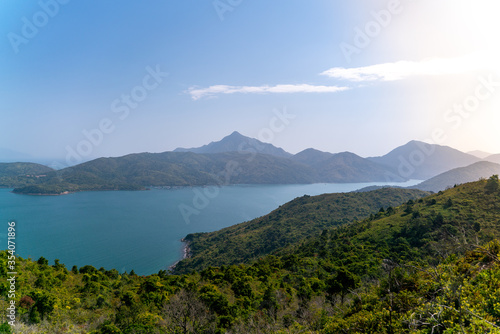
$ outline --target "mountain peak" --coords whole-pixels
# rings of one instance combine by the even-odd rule
[[[398,147],[383,156],[367,158],[372,161],[393,168],[394,172],[401,176],[409,178],[426,180],[451,169],[460,167],[464,167],[479,161],[480,159],[472,155],[465,153],[453,148],[436,144],[431,144],[415,140],[411,140],[406,144]]]
[[[229,135],[224,138],[231,137],[246,137],[244,136],[240,133],[238,131],[234,131]]]
[[[251,148],[259,153],[288,158],[292,156],[291,154],[271,144],[262,142],[257,139],[248,137],[243,135],[237,131],[233,131],[231,134],[223,138],[219,141],[215,142],[196,148],[178,148],[173,152],[190,152],[204,154],[234,152],[238,151],[247,150]]]

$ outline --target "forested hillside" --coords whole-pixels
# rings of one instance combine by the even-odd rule
[[[14,333],[276,333],[479,333],[500,333],[500,189],[498,176],[486,180],[467,184],[417,200],[410,200],[398,207],[386,208],[368,218],[336,227],[327,228],[306,241],[294,244],[250,263],[213,267],[183,275],[169,275],[164,271],[146,277],[88,266],[68,270],[57,261],[51,266],[43,257],[35,261],[17,258],[16,301],[18,308],[18,321]],[[6,309],[8,287],[6,266],[9,254],[4,251],[1,255],[1,307]],[[10,327],[5,323],[1,328],[4,333],[10,333]]]
[[[191,270],[200,270],[210,265],[215,266],[237,264],[250,261],[271,253],[285,246],[299,242],[316,235],[329,228],[367,217],[382,208],[397,206],[411,199],[415,200],[429,194],[425,191],[391,188],[385,188],[370,192],[359,192],[327,194],[316,196],[303,196],[281,206],[266,216],[210,233],[200,233],[187,235],[185,239],[190,245],[190,258],[183,260],[176,265],[176,272],[181,273]]]
[[[17,162],[15,163],[0,163],[0,188],[8,188],[28,185],[42,182],[42,179],[49,173],[53,171],[53,169],[43,165],[32,163]]]

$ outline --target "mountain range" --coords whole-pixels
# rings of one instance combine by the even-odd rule
[[[364,158],[350,152],[329,153],[310,148],[294,155],[270,144],[234,132],[221,140],[196,148],[179,148],[171,152],[130,154],[125,156],[112,158],[101,158],[56,171],[47,167],[39,173],[44,177],[32,178],[25,177],[26,173],[20,165],[3,164],[5,169],[7,165],[18,171],[18,175],[7,174],[3,172],[0,163],[0,186],[16,188],[15,192],[26,194],[56,194],[68,192],[92,190],[138,190],[153,186],[189,186],[243,184],[296,184],[317,183],[402,182],[412,179],[426,180],[453,169],[467,166],[482,161],[480,158],[449,147],[412,141],[393,150],[384,156]],[[469,174],[469,178],[479,174],[475,180],[483,176],[485,169],[477,169]],[[487,158],[496,161],[500,155],[492,155]]]

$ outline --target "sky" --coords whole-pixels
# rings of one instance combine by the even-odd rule
[[[73,164],[98,157],[118,156],[140,152],[164,152],[180,147],[195,147],[219,140],[235,131],[296,153],[311,147],[332,153],[350,151],[362,156],[380,156],[413,139],[450,146],[463,151],[479,150],[500,154],[500,44],[498,40],[500,2],[492,0],[309,0],[191,0],[103,1],[46,0],[34,1],[2,0],[0,7],[0,152],[14,151],[33,160]]]

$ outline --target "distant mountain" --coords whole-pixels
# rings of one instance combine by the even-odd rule
[[[43,165],[32,163],[17,162],[15,163],[0,163],[0,176],[3,177],[21,176],[32,175],[38,175],[46,173],[53,171],[53,169]]]
[[[497,163],[499,163],[500,165],[500,154],[493,154],[495,155],[491,155],[483,159],[486,161]]]
[[[179,149],[175,152],[132,154],[116,158],[101,158],[57,171],[49,171],[46,177],[25,183],[28,188],[22,188],[22,181],[15,191],[19,193],[56,194],[68,191],[103,190],[133,190],[144,189],[149,186],[197,186],[219,184],[290,184],[328,182],[334,183],[359,182],[401,182],[410,179],[428,179],[455,168],[467,166],[482,160],[478,158],[446,146],[432,145],[414,141],[395,149],[382,157],[364,158],[350,152],[345,152],[333,154],[312,149],[305,150],[295,155],[291,155],[281,149],[235,132],[221,140],[187,152],[178,152],[186,149]]]
[[[323,161],[317,163],[314,167],[318,174],[324,178],[324,182],[359,182],[388,181],[401,182],[407,179],[403,177],[392,176],[388,168],[384,166],[361,157],[353,153],[348,152],[336,153],[331,157]]]
[[[455,185],[462,184],[479,180],[481,178],[488,178],[495,174],[500,174],[500,164],[484,161],[480,161],[466,167],[457,168],[443,173],[410,188],[436,192],[444,190]]]
[[[0,147],[0,162],[4,163],[19,162],[23,162],[32,161],[33,157],[31,155],[24,153],[4,148]]]
[[[320,177],[321,182],[362,182],[387,181],[402,182],[408,179],[401,177],[393,177],[390,169],[386,167],[359,156],[350,152],[343,152],[334,154],[320,151],[310,148],[298,153],[291,158],[294,161],[305,164],[313,168]]]
[[[473,150],[475,151],[470,151],[466,153],[477,157],[481,159],[483,159],[493,154],[489,153],[483,151],[477,150]]]
[[[400,177],[426,180],[447,171],[455,168],[467,166],[481,160],[474,156],[457,150],[450,147],[416,141],[410,141],[410,142],[393,150],[384,156],[367,158],[370,160],[390,168],[394,174],[394,177],[398,176]]]
[[[151,186],[189,186],[243,184],[305,184],[323,182],[387,182],[387,168],[348,152],[333,154],[323,154],[326,159],[317,160],[315,164],[305,164],[292,159],[257,153],[229,152],[221,153],[201,154],[190,152],[165,152],[163,153],[147,153],[133,154],[116,158],[101,158],[57,171],[50,172],[36,183],[31,183],[26,187],[17,187],[14,192],[25,194],[58,194],[67,192],[97,190],[139,190]]]
[[[217,142],[212,142],[209,144],[196,148],[178,148],[173,151],[176,152],[190,152],[202,154],[222,153],[229,152],[254,152],[287,158],[291,157],[293,155],[280,148],[276,147],[272,144],[264,143],[256,139],[244,136],[235,130],[233,133]]]
[[[243,154],[236,152],[205,154],[198,154],[190,152],[165,152],[163,153],[147,153],[133,154],[116,158],[101,158],[55,172],[49,173],[37,186],[15,189],[15,192],[28,194],[39,193],[57,194],[65,192],[93,190],[138,190],[150,186],[188,186],[242,184],[288,184],[311,183],[316,182],[318,177],[314,171],[307,166],[292,161],[288,159],[264,154]]]
[[[292,157],[292,160],[311,166],[314,166],[327,160],[333,157],[334,154],[326,152],[324,152],[311,148],[304,150],[296,154]]]

